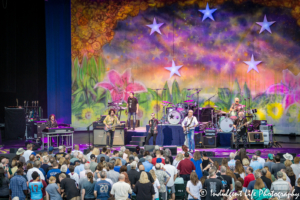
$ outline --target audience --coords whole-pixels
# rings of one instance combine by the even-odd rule
[[[9,181],[8,177],[5,176],[5,171],[1,166],[0,171],[0,198],[8,198],[9,196]]]
[[[283,180],[283,172],[279,171],[275,174],[277,174],[277,180],[272,183],[271,187],[271,191],[273,191],[277,194],[279,199],[288,199],[287,196],[292,189],[289,183]],[[276,156],[278,156],[280,160],[280,158],[277,154],[275,157],[276,162]],[[272,168],[273,169],[274,165]]]
[[[155,191],[154,200],[160,199],[159,198],[159,193],[160,185],[159,181],[156,176],[155,171],[156,170],[150,170],[150,172],[149,172],[151,175],[154,181],[153,186]]]
[[[293,171],[297,178],[300,176],[300,167],[299,160],[300,162],[300,157],[295,157],[294,160],[294,164],[291,165],[291,167],[293,170]]]
[[[65,150],[64,152],[64,147],[63,146],[59,146],[59,152],[54,155],[56,156],[53,156],[57,159],[55,160],[61,160],[59,159],[66,156]]]
[[[269,153],[268,156],[267,160],[264,164],[264,167],[268,167],[269,171],[271,171],[272,167],[275,163],[274,162],[273,154]]]
[[[155,151],[156,157],[155,156],[152,160],[152,164],[155,165],[158,158],[161,158],[163,164],[165,164],[165,160],[162,155],[160,150],[157,150]]]
[[[204,150],[202,153],[203,156],[201,160],[202,160],[201,168],[204,172],[204,170],[208,171],[210,166],[209,164],[213,163],[213,162],[208,156],[207,158],[207,154]]]
[[[117,158],[119,159],[116,159],[116,161],[114,165],[114,170],[119,173],[120,173],[120,169],[122,165],[121,159]]]
[[[236,157],[234,153],[230,153],[230,162],[229,160],[228,165],[230,169],[230,170],[234,171],[236,163],[235,157]]]
[[[247,188],[250,182],[254,180],[255,180],[255,178],[253,174],[253,169],[252,167],[248,167],[246,171],[247,176],[244,178],[244,182],[243,187],[246,188]]]
[[[53,199],[58,200],[62,200],[62,198],[60,194],[60,189],[56,183],[56,178],[53,176],[52,175],[49,179],[49,183],[47,187],[46,188],[46,192],[47,200],[51,199],[51,200]]]
[[[38,200],[43,199],[43,197],[42,188],[44,187],[42,181],[42,179],[40,179],[40,174],[36,171],[34,171],[31,175],[33,181],[28,184],[28,187],[30,191],[30,199],[33,200]]]
[[[93,179],[93,173],[91,172],[87,172],[86,178],[87,176],[88,181],[84,182],[82,186],[82,188],[81,195],[82,199],[94,199],[94,193],[95,183]]]
[[[284,164],[280,162],[280,157],[281,156],[277,155],[275,157],[275,164],[271,167],[271,171],[270,171],[272,175],[276,176],[277,175],[277,171],[278,173],[281,169],[285,169],[286,168]]]
[[[94,154],[92,154],[89,156],[90,160],[90,170],[94,173],[98,164],[96,161],[97,158],[96,157]]]
[[[197,170],[195,170],[199,180],[201,179],[202,175],[202,162],[201,155],[199,151],[196,151],[194,154],[192,159],[191,160],[193,163],[196,169]]]
[[[32,148],[33,150],[33,145],[31,144],[27,144],[27,149],[24,153],[23,156],[25,158],[25,162],[26,164],[29,159],[29,156],[33,153]]]
[[[146,173],[147,172],[148,172],[152,169],[153,165],[152,162],[152,158],[150,155],[146,156],[145,161],[146,162],[141,163],[144,165]]]
[[[43,180],[45,180],[44,174],[39,170],[40,165],[40,161],[35,161],[33,165],[33,168],[29,169],[27,172],[27,181],[28,181],[32,180],[32,176],[33,172],[37,172],[38,173],[40,178]]]
[[[260,171],[263,167],[263,165],[258,160],[259,157],[255,155],[252,157],[252,159],[250,165],[250,167],[252,167],[254,172],[255,171],[258,169],[260,169]]]
[[[179,153],[179,155],[178,153],[175,159],[174,158],[172,165],[176,167],[176,169],[178,165],[181,160],[183,160],[183,154]]]
[[[118,182],[119,177],[119,173],[114,170],[114,164],[112,163],[108,163],[109,172],[108,170],[107,174],[107,178],[111,179],[113,182],[114,183]]]
[[[119,181],[113,184],[110,194],[114,195],[116,200],[127,200],[128,196],[128,194],[132,194],[132,190],[130,185],[129,184],[125,182],[125,178],[124,174],[120,174],[119,177]]]
[[[261,178],[257,178],[255,183],[254,185],[253,192],[251,194],[251,199],[255,200],[259,200],[268,199],[272,197],[272,196],[269,189],[265,187],[265,185],[262,179]]]
[[[184,156],[186,158],[179,163],[177,168],[179,171],[180,176],[185,180],[183,181],[188,181],[190,180],[190,176],[191,172],[196,170],[194,163],[189,159],[189,153],[187,152],[185,152]]]
[[[265,159],[261,158],[261,151],[259,150],[258,149],[255,153],[256,157],[258,162],[261,163],[261,164],[263,167],[265,163]]]
[[[165,163],[164,169],[168,174],[169,176],[170,174],[170,178],[167,184],[167,189],[171,191],[170,192],[172,195],[172,199],[175,200],[175,188],[174,181],[176,180],[177,176],[177,170],[174,166],[170,164],[171,162],[171,160],[167,157],[165,160],[166,165]],[[200,158],[199,158],[200,160],[202,159]],[[200,169],[200,164],[199,167]],[[202,176],[202,171],[201,174]]]
[[[217,179],[216,174],[217,169],[213,166],[209,169],[209,178],[205,180],[203,187],[207,192],[206,198],[204,198],[208,200],[212,199],[217,200],[221,200],[221,196],[220,195],[216,196],[214,194],[222,192],[224,193],[225,191],[221,180]]]
[[[189,195],[188,194],[188,199],[200,199],[200,190],[202,189],[202,185],[200,181],[199,182],[199,177],[198,177],[196,172],[192,172],[190,176],[190,180],[187,182],[186,191]]]
[[[221,179],[222,185],[223,183],[223,188],[225,191],[226,193],[229,189],[230,192],[233,188],[233,182],[231,177],[227,175],[226,176],[226,171],[228,171],[226,170],[231,171],[227,169],[226,168],[225,166],[221,166],[220,170],[221,174],[219,177],[217,177],[220,181]]]
[[[67,178],[65,174],[60,174],[59,176],[61,192],[64,193],[65,193],[66,198],[69,199],[76,200],[80,200],[80,195],[78,190],[76,186],[75,180],[71,179],[72,178]]]
[[[104,200],[109,198],[112,186],[106,179],[107,177],[107,173],[105,171],[101,171],[100,174],[100,179],[96,184],[95,182],[94,193],[94,197],[97,199],[104,199]],[[102,189],[105,188],[105,190]]]
[[[140,177],[139,181],[137,181],[134,188],[133,187],[133,191],[136,195],[136,199],[147,200],[152,200],[154,198],[155,194],[155,192],[154,187],[150,181],[149,182],[148,176],[146,172],[142,172],[140,176]]]
[[[265,168],[264,167],[261,171],[261,177],[260,177],[262,180],[266,185],[269,190],[271,187],[272,182],[270,178],[267,177],[267,172],[269,171]]]
[[[158,163],[156,163],[155,168],[156,168],[155,173],[156,177],[158,180],[160,184],[159,194],[162,198],[163,200],[167,200],[167,190],[166,186],[171,177],[170,176],[166,171],[162,170],[161,165]]]

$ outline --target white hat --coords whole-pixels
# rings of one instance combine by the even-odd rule
[[[282,156],[287,160],[291,160],[292,161],[293,160],[293,156],[291,154],[287,153]]]
[[[20,155],[26,151],[22,148],[19,148],[17,152],[16,151],[16,155]]]

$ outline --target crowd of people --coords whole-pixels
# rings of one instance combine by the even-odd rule
[[[250,160],[244,148],[235,153],[231,153],[228,159],[223,158],[221,163],[214,161],[204,152],[196,151],[193,155],[187,151],[187,147],[183,145],[183,151],[179,153],[173,158],[169,149],[161,150],[159,146],[155,146],[154,152],[145,151],[137,147],[134,153],[122,146],[119,151],[104,147],[100,149],[90,146],[87,155],[79,150],[79,146],[75,145],[74,149],[67,149],[63,146],[59,146],[59,152],[54,154],[51,146],[47,152],[36,154],[32,149],[32,145],[28,143],[26,151],[20,147],[11,162],[5,157],[0,158],[0,198],[18,199],[23,200],[27,199],[38,200],[44,199],[51,200],[96,200],[122,200],[133,199],[140,200],[177,199],[180,191],[175,188],[183,186],[186,199],[227,200],[249,200],[281,199],[296,200],[300,193],[300,158],[288,154],[284,155],[285,162],[281,164],[281,156],[269,154],[266,160],[261,157],[261,152],[257,150]]]

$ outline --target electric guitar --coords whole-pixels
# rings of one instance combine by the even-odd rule
[[[188,134],[188,133],[191,128],[195,128],[201,125],[199,122],[198,125],[190,127],[186,126],[185,125],[185,129],[184,134]]]
[[[244,126],[249,124],[253,121],[248,121],[250,122],[247,122],[241,125],[236,128],[236,132],[239,133]]]
[[[112,125],[114,126],[109,125],[109,127],[105,126],[104,129],[107,133],[109,131],[112,130],[112,128],[113,128],[120,125],[124,125],[124,123],[119,123],[121,124]]]

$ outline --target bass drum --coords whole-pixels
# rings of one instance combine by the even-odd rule
[[[227,117],[223,119],[220,123],[220,128],[223,132],[228,133],[232,131],[233,129],[233,121],[229,118]]]
[[[168,120],[169,124],[179,124],[184,118],[183,113],[181,112],[179,112],[175,110],[173,111],[172,111],[166,116],[168,116]]]

